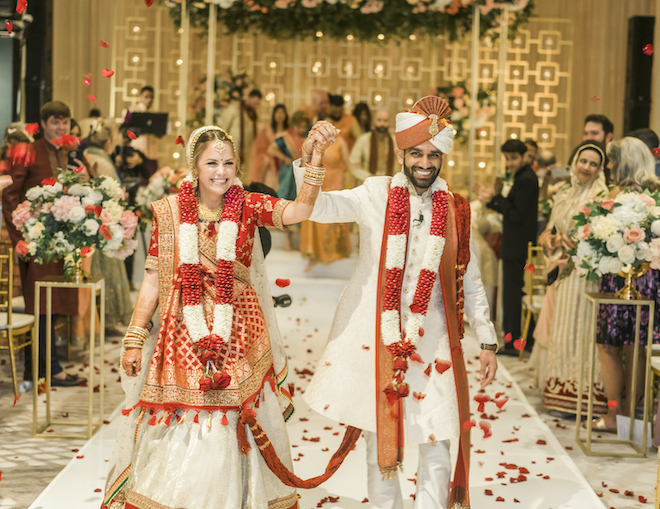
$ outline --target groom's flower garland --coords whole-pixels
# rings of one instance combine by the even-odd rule
[[[406,257],[410,220],[408,179],[403,172],[399,172],[392,179],[388,198],[389,204],[389,222],[385,264],[386,268],[386,279],[384,295],[384,309],[381,316],[381,330],[384,344],[395,358],[394,365],[396,383],[391,383],[385,391],[397,397],[404,397],[408,395],[408,385],[403,383],[404,374],[407,369],[407,359],[422,361],[416,350],[420,337],[424,335],[423,328],[432,291],[438,272],[445,244],[448,198],[448,185],[443,179],[437,178],[431,187],[432,195],[432,217],[430,230],[413,301],[410,307],[412,315],[407,321],[405,332],[401,333],[401,293]]]
[[[217,261],[216,296],[212,331],[207,325],[202,304],[201,267],[199,255],[199,238],[197,201],[192,178],[187,177],[181,186],[179,197],[180,209],[179,246],[180,268],[182,281],[183,309],[184,322],[194,345],[198,348],[200,360],[207,365],[205,376],[200,381],[201,390],[222,389],[230,383],[229,376],[218,376],[213,361],[218,358],[218,351],[230,340],[233,318],[233,308],[231,301],[233,290],[233,263],[236,259],[236,247],[244,197],[241,185],[234,185],[226,192],[223,210],[216,238],[216,257]],[[209,364],[213,370],[213,374],[208,370]]]

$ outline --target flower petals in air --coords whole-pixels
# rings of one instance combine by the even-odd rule
[[[185,141],[184,139],[180,134],[177,138],[175,143],[178,144],[179,144],[185,147]]]
[[[8,21],[6,21],[6,28],[9,35],[11,35],[13,30],[13,24]]]
[[[104,68],[101,72],[101,73],[104,77],[109,78],[114,74],[114,71],[106,68]]]
[[[446,371],[451,367],[451,362],[449,361],[441,360],[436,358],[435,361],[435,368],[438,373],[442,374]]]
[[[26,125],[24,129],[25,132],[31,135],[34,135],[38,133],[40,129],[39,128],[39,124],[35,122],[36,123],[32,123],[26,124]]]
[[[87,96],[89,100],[94,101],[92,102],[97,102],[97,100],[93,95],[89,94]]]
[[[134,140],[137,138],[136,134],[132,131],[129,129],[128,128],[126,133],[129,139]]]
[[[26,9],[28,4],[27,0],[18,0],[16,8],[16,10],[18,14],[22,14],[25,10]]]
[[[513,342],[513,343],[516,350],[520,351],[524,349],[526,343],[525,339],[521,338],[517,339]]]
[[[275,282],[276,285],[281,288],[284,288],[290,285],[290,279],[285,279],[277,278]]]
[[[642,51],[645,55],[649,56],[653,55],[654,49],[652,44],[647,44],[643,47]]]

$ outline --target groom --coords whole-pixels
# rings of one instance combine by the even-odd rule
[[[404,442],[419,445],[419,461],[415,507],[422,509],[469,508],[468,484],[470,439],[468,427],[462,425],[470,419],[467,375],[461,343],[464,311],[481,345],[480,370],[482,389],[495,378],[497,342],[477,264],[470,250],[470,214],[468,200],[448,191],[446,182],[439,176],[445,154],[452,150],[454,131],[449,120],[451,110],[444,99],[427,96],[416,103],[412,110],[399,113],[396,119],[396,156],[403,170],[392,177],[371,177],[354,189],[320,193],[310,220],[322,223],[358,222],[360,229],[360,249],[357,267],[338,305],[328,344],[304,397],[309,406],[327,417],[364,430],[367,443],[368,493],[371,507],[398,509],[404,507],[396,471],[403,459]],[[450,439],[460,439],[455,475],[450,491]],[[303,146],[303,162],[308,162],[315,139],[312,135]],[[295,162],[297,177],[301,177],[300,161]]]

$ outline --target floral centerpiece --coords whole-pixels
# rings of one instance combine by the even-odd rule
[[[143,232],[153,219],[153,213],[151,207],[152,203],[172,194],[177,194],[179,191],[179,187],[189,168],[183,168],[176,170],[169,167],[164,167],[159,170],[151,177],[147,186],[143,186],[138,189],[136,196],[136,202],[135,211],[140,220],[140,228]]]
[[[123,199],[124,193],[119,182],[112,178],[103,176],[86,180],[85,176],[69,171],[62,171],[57,178],[53,177],[44,180],[40,186],[35,186],[27,191],[25,201],[20,204],[12,214],[13,223],[23,235],[24,240],[17,243],[16,250],[20,256],[31,256],[38,264],[66,259],[65,272],[69,272],[79,267],[83,257],[90,253],[94,246],[108,256],[123,260],[132,254],[137,246],[135,235],[138,218],[132,211],[126,210],[126,203]]]
[[[660,269],[660,192],[644,192],[644,193],[630,192],[622,192],[614,198],[594,201],[583,205],[581,212],[575,216],[577,229],[577,241],[575,246],[568,251],[570,259],[567,271],[577,268],[580,274],[593,281],[606,274],[617,274],[621,272],[629,272],[647,263],[653,269]]]
[[[446,87],[437,87],[436,92],[438,96],[446,99],[452,110],[451,121],[456,133],[455,138],[463,142],[467,141],[469,135],[470,123],[470,109],[472,101],[472,97],[468,92],[466,83],[462,82]],[[484,125],[490,116],[495,115],[496,107],[496,101],[494,93],[492,90],[480,88],[477,95],[477,115],[476,128],[478,129]]]

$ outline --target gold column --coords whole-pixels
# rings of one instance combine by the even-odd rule
[[[217,5],[213,2],[209,4],[209,30],[207,35],[208,39],[207,68],[206,91],[206,110],[205,121],[206,125],[210,125],[214,123],[214,98],[215,76],[215,55],[216,39]]]

